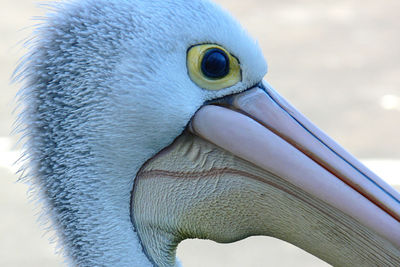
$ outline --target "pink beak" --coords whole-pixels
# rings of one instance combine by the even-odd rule
[[[400,248],[400,194],[394,189],[373,173],[319,129],[287,102],[268,84],[264,83],[245,92],[228,97],[230,108],[214,105],[206,105],[199,110],[194,117],[191,124],[191,130],[196,134],[224,149],[284,179],[303,190],[347,214],[392,243],[395,247]]]

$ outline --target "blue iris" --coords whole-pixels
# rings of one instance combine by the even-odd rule
[[[222,50],[221,49],[213,48],[214,49],[209,49],[205,54],[202,61],[201,68],[202,71],[205,76],[209,78],[215,79],[219,79],[225,77],[229,72],[229,58],[227,54]]]

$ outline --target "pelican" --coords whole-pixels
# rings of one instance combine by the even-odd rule
[[[267,64],[258,45],[233,17],[217,5],[207,0],[169,0],[157,1],[135,0],[82,0],[57,3],[36,30],[28,53],[18,71],[23,83],[20,95],[23,110],[20,117],[24,127],[28,175],[57,233],[69,264],[79,266],[180,266],[175,254],[178,243],[187,238],[210,239],[224,244],[255,235],[273,236],[291,243],[336,266],[400,266],[400,194],[374,174],[315,126],[278,94],[264,78],[267,72]]]

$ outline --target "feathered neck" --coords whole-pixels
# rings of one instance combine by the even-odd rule
[[[59,6],[64,12],[51,13],[45,23],[35,31],[36,39],[31,42],[30,53],[20,68],[20,76],[24,78],[24,86],[21,95],[24,110],[21,116],[25,129],[29,176],[33,178],[35,189],[39,189],[39,197],[45,200],[45,213],[49,215],[67,255],[73,265],[84,266],[152,266],[144,253],[130,218],[130,201],[134,178],[141,165],[161,147],[141,149],[139,144],[133,140],[123,140],[125,132],[118,132],[118,128],[113,121],[113,116],[118,116],[108,100],[112,97],[109,90],[113,75],[113,69],[120,56],[116,52],[124,40],[113,23],[117,23],[106,14],[112,9],[113,3],[106,7],[96,6],[96,1],[87,1],[78,5],[73,2]],[[131,152],[121,147],[121,143],[130,147]],[[72,24],[72,20],[82,21]],[[93,5],[89,9],[86,5]]]

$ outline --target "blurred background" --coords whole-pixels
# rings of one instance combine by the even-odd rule
[[[400,181],[400,0],[274,0],[216,0],[238,18],[254,37],[258,39],[269,64],[269,72],[266,78],[276,89],[322,129],[390,183],[398,188]],[[63,259],[55,254],[55,246],[48,242],[50,235],[45,235],[36,221],[38,208],[27,200],[27,186],[16,182],[15,168],[11,164],[19,157],[19,148],[13,146],[18,137],[10,135],[14,118],[11,113],[15,106],[14,98],[19,86],[10,83],[10,78],[19,58],[25,53],[21,43],[31,32],[31,26],[37,23],[32,17],[43,15],[45,11],[37,6],[42,1],[22,0],[1,0],[0,15],[0,209],[0,266],[62,266]],[[295,247],[281,241],[266,237],[254,237],[233,244],[223,245],[208,241],[192,240],[185,241],[178,247],[178,255],[186,267],[211,266],[328,266],[321,261]]]

